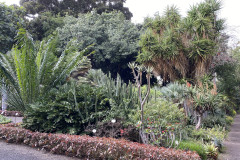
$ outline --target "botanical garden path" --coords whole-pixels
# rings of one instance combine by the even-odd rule
[[[12,123],[18,123],[22,122],[23,117],[6,117],[12,120]]]
[[[5,141],[0,140],[0,160],[76,160],[76,158],[74,158],[58,155],[51,154],[47,152],[47,153],[43,151],[38,151],[37,149],[31,148],[27,146],[21,145],[12,144],[4,142]]]
[[[224,145],[226,148],[226,153],[220,155],[219,159],[222,160],[240,160],[240,115],[237,115],[234,120],[234,122],[232,126],[231,125],[231,130],[228,135],[227,139],[224,143]]]

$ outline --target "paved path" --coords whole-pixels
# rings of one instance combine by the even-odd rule
[[[17,123],[22,122],[23,117],[12,117],[8,116],[6,117],[12,120],[12,123]]]
[[[66,156],[50,154],[49,152],[39,151],[37,149],[33,148],[23,145],[19,145],[15,144],[7,143],[2,140],[0,140],[0,160],[77,160],[76,158],[66,157]]]
[[[231,127],[231,131],[229,132],[227,140],[224,143],[225,148],[226,146],[226,153],[221,155],[220,155],[219,159],[222,160],[240,160],[240,115],[237,115],[234,120],[234,122],[232,126]]]

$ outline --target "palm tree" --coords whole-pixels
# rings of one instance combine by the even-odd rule
[[[86,51],[85,49],[79,53],[72,43],[71,41],[59,58],[54,55],[54,52],[56,48],[56,39],[52,38],[46,42],[42,41],[38,47],[33,41],[31,35],[26,31],[24,29],[20,29],[17,36],[17,43],[9,54],[5,55],[0,53],[0,72],[2,77],[6,80],[8,97],[7,102],[8,105],[24,110],[28,105],[44,98],[47,94],[48,90],[56,86],[65,82],[67,77],[71,72],[81,61]],[[4,92],[4,88],[2,86],[0,91]]]

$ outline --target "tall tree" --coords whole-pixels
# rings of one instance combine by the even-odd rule
[[[148,19],[148,28],[146,32],[142,37],[140,42],[141,52],[138,56],[138,61],[148,66],[152,66],[154,69],[154,75],[163,77],[164,81],[172,81],[176,79],[187,78],[191,79],[197,82],[202,75],[208,73],[213,56],[219,51],[218,43],[218,38],[223,28],[223,22],[221,19],[217,19],[217,13],[221,6],[220,2],[213,0],[205,0],[205,1],[191,8],[186,18],[180,16],[176,7],[168,7],[164,15],[162,16],[157,16],[153,19]]]
[[[40,41],[52,34],[55,31],[57,27],[62,27],[64,24],[63,20],[64,18],[59,15],[55,15],[50,12],[43,12],[32,20],[27,22],[27,29],[31,34],[35,40],[40,40]]]
[[[23,24],[23,17],[24,13],[23,8],[21,8],[17,6],[11,5],[13,6],[8,6],[3,3],[0,3],[0,13],[1,11],[0,18],[0,52],[5,53],[11,49],[14,42],[15,35],[16,37],[18,24],[20,25]]]
[[[117,76],[118,72],[124,80],[127,81],[130,79],[129,75],[131,75],[131,70],[127,67],[127,63],[134,61],[138,51],[138,43],[140,34],[136,26],[128,20],[125,19],[124,15],[120,12],[115,12],[98,14],[95,10],[91,13],[85,14],[81,14],[78,19],[70,16],[65,19],[65,25],[61,28],[57,29],[60,42],[62,47],[66,45],[70,39],[76,38],[80,50],[91,44],[95,44],[90,48],[96,52],[91,56],[91,60],[93,68],[97,69],[101,68],[105,73],[111,72],[113,76]]]
[[[43,12],[51,12],[55,14],[56,16],[59,12],[62,15],[66,15],[64,14],[68,13],[68,15],[78,16],[79,13],[86,13],[91,11],[95,8],[99,14],[103,13],[104,12],[109,12],[114,10],[118,10],[122,12],[125,16],[127,19],[131,19],[132,15],[128,8],[123,6],[126,0],[20,0],[20,4],[26,8],[28,14],[39,14]]]

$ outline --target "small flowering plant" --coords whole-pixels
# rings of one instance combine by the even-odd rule
[[[147,136],[149,139],[149,143],[154,145],[167,147],[171,147],[175,144],[176,145],[178,145],[174,142],[179,141],[177,142],[181,141],[181,136],[182,124],[180,123],[166,123],[166,121],[156,120],[153,118],[147,118],[145,121],[145,126],[146,126],[144,130],[145,132],[145,134],[149,135]],[[138,124],[137,127],[141,128],[141,125]]]
[[[138,128],[141,139],[145,139],[142,141],[145,143],[163,147],[174,147],[178,144],[174,143],[177,141],[180,142],[182,138],[182,132],[185,132],[184,128],[185,122],[185,114],[183,108],[179,109],[178,105],[161,98],[158,98],[158,99],[150,101],[146,106],[146,108],[144,112],[145,116],[146,117],[142,123],[137,121],[136,126]],[[138,116],[141,114],[136,114],[136,118],[141,116]],[[139,120],[139,118],[138,119],[135,120]]]

